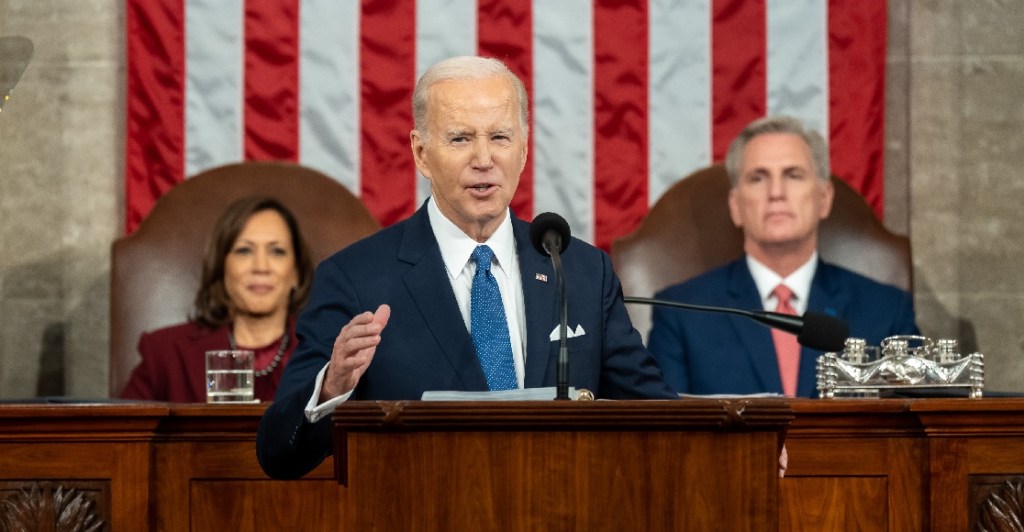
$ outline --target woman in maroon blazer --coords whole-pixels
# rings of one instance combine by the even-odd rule
[[[200,290],[196,296],[193,312],[187,322],[143,334],[138,345],[142,362],[134,370],[121,396],[125,398],[182,402],[206,402],[205,351],[237,347],[255,351],[255,397],[262,401],[272,401],[284,367],[297,343],[294,331],[295,316],[308,297],[313,267],[309,249],[302,237],[295,217],[282,203],[270,197],[253,197],[237,201],[228,207],[217,222],[205,249]]]

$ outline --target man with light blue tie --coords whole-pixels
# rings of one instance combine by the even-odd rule
[[[331,428],[327,416],[339,402],[350,399],[419,399],[426,390],[478,391],[555,386],[559,342],[552,340],[552,332],[559,323],[555,277],[550,258],[535,251],[530,243],[528,223],[515,217],[508,208],[526,163],[528,142],[528,98],[522,82],[499,60],[459,56],[433,65],[419,80],[413,94],[414,128],[409,137],[416,168],[431,183],[431,196],[413,216],[333,255],[317,268],[308,305],[297,322],[299,345],[285,371],[274,402],[266,411],[257,437],[257,455],[265,473],[276,478],[298,478],[314,468],[331,452]],[[575,238],[562,255],[567,294],[570,362],[569,386],[588,389],[599,399],[675,398],[627,315],[618,280],[605,253]]]

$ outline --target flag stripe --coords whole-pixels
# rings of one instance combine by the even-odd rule
[[[826,51],[827,23],[827,0],[769,0],[767,6],[766,38],[767,60],[767,106],[769,114],[786,114],[800,118],[808,126],[824,134],[828,126],[828,59]]]
[[[276,2],[246,2],[244,22],[245,47],[244,120],[244,147],[245,159],[268,159],[297,161],[299,149],[299,109],[298,102],[299,80],[298,42],[299,0],[280,0]]]
[[[358,42],[359,30],[359,6],[354,2],[338,2],[334,0],[304,0],[300,9],[300,120],[299,131],[300,159],[302,163],[333,177],[353,191],[360,191],[359,86]]]
[[[832,140],[830,151],[832,171],[861,192],[880,218],[884,210],[883,200],[884,182],[884,142],[886,25],[887,13],[885,2],[845,2],[841,0],[829,0],[829,92],[831,113],[829,135]]]
[[[591,177],[594,173],[592,152],[593,146],[593,62],[592,5],[589,0],[564,0],[556,3],[535,0],[534,11],[543,3],[544,16],[534,16],[534,97],[535,103],[534,166],[539,169],[534,186],[534,205],[536,212],[558,212],[566,219],[576,236],[593,242],[593,198]]]
[[[594,41],[594,169],[592,188],[594,200],[594,243],[608,250],[612,236],[618,227],[635,227],[642,219],[647,210],[648,180],[635,177],[648,175],[647,145],[648,87],[647,50],[635,44],[649,42],[647,0],[599,0],[594,7],[594,34],[603,37]]]
[[[184,6],[181,0],[152,0],[145,2],[128,1],[126,8],[126,50],[129,66],[127,74],[125,182],[126,228],[131,232],[142,221],[160,196],[182,180],[184,175],[184,85],[185,67]]]
[[[377,219],[392,223],[414,213],[416,187],[415,167],[410,157],[409,134],[412,123],[411,101],[412,85],[415,75],[415,4],[402,0],[375,0],[364,2],[361,15],[360,56],[361,87],[360,91],[361,103],[360,110],[362,137],[361,171],[362,179],[361,198]]]
[[[766,17],[764,0],[713,0],[712,23],[712,88],[713,160],[722,160],[731,141],[747,123],[764,115],[766,111],[765,98],[766,71],[765,46],[766,35],[765,23]]]
[[[510,69],[520,77],[530,95],[534,95],[533,34],[533,14],[531,0],[480,0],[478,19],[478,54],[498,58],[504,61]],[[528,157],[526,166],[520,177],[519,186],[513,198],[510,206],[517,215],[530,221],[534,215],[535,179],[535,165],[533,157]],[[534,127],[534,101],[531,97],[530,102],[531,129],[529,153],[532,155],[535,142]]]
[[[243,0],[186,0],[185,13],[186,32],[185,139],[185,175],[191,175],[205,169],[243,160],[242,122],[243,118]]]
[[[684,175],[723,157],[729,141],[746,123],[768,112],[794,114],[828,135],[833,171],[861,191],[877,212],[882,213],[886,2],[843,2],[834,0],[379,0],[126,0],[128,68],[126,163],[126,221],[131,232],[162,193],[186,177],[218,165],[246,159],[290,159],[321,170],[357,192],[382,224],[389,225],[411,214],[428,194],[429,182],[417,176],[409,151],[410,97],[417,76],[442,57],[477,53],[503,59],[524,81],[531,96],[530,155],[511,207],[520,217],[531,219],[536,212],[555,211],[566,217],[576,235],[607,249],[614,239],[631,231],[662,193]]]
[[[650,13],[649,80],[650,87],[649,106],[649,150],[650,170],[648,203],[653,204],[663,192],[689,171],[707,165],[712,161],[711,146],[712,127],[711,114],[711,14],[709,1],[679,2],[672,0],[651,1]]]

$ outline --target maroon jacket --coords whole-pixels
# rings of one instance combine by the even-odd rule
[[[121,398],[177,402],[206,402],[205,367],[205,351],[229,348],[228,326],[209,329],[190,321],[143,334],[137,347],[142,359],[139,365],[134,369],[126,386],[121,393]],[[255,378],[255,397],[263,401],[272,401],[285,366],[297,344],[294,329],[294,320],[290,320],[288,328],[290,339],[288,348],[277,368],[269,375]]]

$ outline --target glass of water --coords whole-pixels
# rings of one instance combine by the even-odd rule
[[[207,403],[237,403],[241,402],[250,403],[254,402],[254,352],[250,350],[214,350],[206,352]]]

